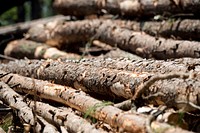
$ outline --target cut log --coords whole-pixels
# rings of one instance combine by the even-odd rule
[[[148,117],[144,115],[141,114],[124,112],[121,110],[117,108],[110,105],[110,103],[102,102],[93,98],[89,96],[85,93],[84,92],[75,90],[69,87],[53,84],[46,81],[42,81],[25,77],[20,76],[16,74],[7,74],[9,75],[3,77],[1,80],[5,80],[10,79],[9,84],[20,84],[20,87],[16,87],[16,91],[21,91],[34,95],[36,90],[36,94],[41,98],[50,99],[67,105],[78,110],[96,118],[96,119],[101,120],[107,123],[113,127],[115,128],[122,129],[121,131],[135,132],[139,132],[143,133],[147,132],[146,130],[145,123],[148,119]],[[186,133],[190,131],[183,130],[177,127],[171,126],[165,123],[161,123],[156,121],[150,125],[153,130],[158,131],[162,130],[163,132],[170,133],[175,131],[177,132]],[[1,72],[1,74],[5,74],[5,72]],[[12,78],[8,77],[12,76]]]
[[[21,96],[12,89],[6,84],[4,82],[0,82],[0,99],[2,100],[15,110],[16,110],[17,114],[22,122],[22,123],[29,124],[32,126],[34,126],[34,116],[31,108],[28,107],[28,106],[23,100],[22,96]],[[49,124],[44,120],[38,118],[38,120],[36,122],[37,127],[34,127],[38,133],[42,131],[56,133],[58,133],[57,129],[53,126]],[[42,122],[39,122],[40,121]]]
[[[4,51],[4,54],[8,56],[14,57],[20,59],[18,58],[22,58],[26,57],[30,59],[36,58],[37,59],[55,59],[59,58],[72,59],[79,59],[82,57],[77,54],[69,53],[68,53],[58,50],[57,48],[51,47],[43,43],[38,43],[31,41],[21,39],[23,40],[18,40],[12,41],[8,44]]]
[[[103,133],[105,132],[99,129],[96,129],[95,126],[90,124],[89,122],[82,118],[74,114],[73,111],[60,109],[41,102],[36,102],[36,112],[41,116],[51,123],[54,124],[58,125],[56,126],[62,126],[66,128],[68,132],[72,132],[77,133],[79,132],[84,133]],[[34,101],[31,101],[29,104],[30,107],[33,108],[34,108]]]
[[[89,66],[68,62],[65,63],[57,61],[52,61],[23,60],[19,61],[11,62],[0,66],[0,69],[10,72],[17,73],[26,76],[30,76],[36,78],[53,81],[57,83],[70,86],[75,88],[79,90],[80,89],[84,91],[109,96],[111,101],[113,97],[117,99],[122,97],[128,99],[132,98],[141,88],[141,86],[147,82],[152,79],[157,78],[158,74],[149,73],[145,72],[135,73],[135,72],[104,68],[100,67],[96,68],[89,65]],[[158,95],[152,99],[145,100],[145,103],[152,103],[155,105],[160,105],[165,104],[170,107],[175,107],[181,109],[184,107],[184,110],[190,111],[197,110],[190,106],[183,104],[175,104],[179,101],[189,101],[197,105],[200,103],[198,96],[200,94],[199,90],[200,84],[198,76],[194,79],[190,79],[189,75],[188,73],[186,78],[183,73],[184,79],[176,79],[183,76],[177,76],[160,80],[159,79],[145,90],[143,94],[150,97],[155,94],[162,93],[162,95]],[[188,88],[191,88],[192,91],[189,91]],[[144,103],[142,102],[136,102],[139,103]],[[199,74],[194,72],[197,75]],[[15,66],[15,68],[12,67]],[[176,73],[173,74],[176,75]],[[179,74],[182,75],[182,73]],[[141,98],[141,96],[138,97]]]
[[[135,0],[115,0],[111,1],[93,0],[75,0],[77,1],[69,0],[55,0],[54,3],[54,8],[60,13],[65,15],[84,16],[93,14],[97,14],[101,12],[103,10],[109,13],[114,14],[122,15],[131,17],[136,16],[153,16],[157,14],[173,15],[177,13],[182,13],[189,14],[193,13],[196,14],[200,13],[199,9],[200,7],[200,2],[195,0],[181,0],[177,1],[163,0],[151,1],[141,0],[143,1]]]
[[[88,21],[87,19],[82,21],[70,22],[60,23],[56,22],[53,24],[49,24],[37,26],[34,27],[29,30],[28,35],[29,39],[36,40],[34,41],[44,42],[50,45],[53,45],[59,47],[63,46],[67,44],[74,43],[78,41],[88,41],[92,39],[95,39],[108,44],[112,46],[118,47],[124,50],[130,51],[142,57],[149,58],[153,57],[159,59],[177,58],[186,57],[196,57],[196,58],[200,57],[200,47],[199,49],[200,43],[198,42],[192,41],[176,40],[160,38],[153,37],[148,35],[144,33],[136,32],[124,28],[120,28],[120,27],[112,23],[113,22],[108,20],[106,21],[92,20]]]

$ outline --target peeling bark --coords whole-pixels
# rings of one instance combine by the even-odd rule
[[[77,116],[71,111],[65,109],[65,110],[60,109],[49,105],[41,102],[36,102],[36,112],[41,116],[51,123],[53,123],[57,125],[58,126],[64,126],[67,131],[70,132],[79,133],[77,132],[86,133],[98,133],[103,132],[101,133],[105,132],[99,129],[96,129],[95,126],[90,124],[89,122],[82,118],[78,116]],[[29,104],[30,107],[33,108],[34,108],[34,103],[32,100]]]
[[[32,59],[34,58],[39,59],[55,59],[59,58],[72,59],[79,59],[82,57],[76,54],[70,53],[68,53],[64,52],[57,49],[58,48],[51,47],[47,45],[46,44],[33,42],[34,41],[25,40],[21,39],[23,40],[18,40],[12,41],[8,44],[7,45],[4,51],[4,53],[5,55],[17,58],[22,58],[26,57]]]
[[[20,119],[23,123],[30,124],[32,127],[34,124],[34,116],[32,110],[28,106],[23,100],[22,96],[21,96],[11,89],[8,85],[3,82],[0,82],[0,98],[11,107],[15,109]],[[47,132],[58,133],[57,129],[53,126],[49,124],[43,120],[38,118],[37,122],[36,123],[37,126],[35,127],[37,132],[41,132],[42,131]],[[42,123],[40,122],[39,121],[39,120],[43,122]]]
[[[97,69],[96,67],[83,65],[70,62],[62,63],[64,62],[48,61],[36,61],[23,60],[19,61],[11,62],[5,65],[1,65],[1,69],[12,72],[27,76],[32,76],[35,78],[50,80],[60,84],[66,85],[88,92],[100,94],[108,96],[111,98],[114,96],[115,98],[119,98],[123,97],[127,99],[132,98],[141,86],[150,80],[156,77],[158,73],[157,74],[144,72],[137,73],[129,71],[118,70],[99,67]],[[194,72],[197,76],[194,80],[188,77],[188,79],[179,79],[176,77],[169,79],[163,80],[159,80],[149,87],[145,92],[145,96],[151,96],[159,93],[163,94],[151,99],[145,100],[145,103],[152,103],[155,105],[160,105],[165,104],[170,107],[175,107],[182,110],[183,106],[185,111],[191,111],[196,110],[188,105],[182,104],[177,104],[178,101],[188,101],[198,105],[200,102],[198,98],[200,93],[199,91],[200,84],[198,74]],[[17,68],[13,68],[14,65]]]
[[[196,57],[196,58],[200,57],[200,53],[199,42],[192,41],[176,40],[160,38],[153,37],[148,35],[144,33],[136,32],[124,28],[120,28],[120,27],[112,23],[113,22],[108,20],[106,21],[92,20],[88,21],[84,20],[82,21],[70,22],[60,23],[54,22],[54,24],[49,24],[37,26],[34,27],[29,30],[28,37],[33,40],[48,43],[46,44],[53,45],[59,47],[67,44],[74,43],[78,41],[88,41],[92,39],[95,39],[108,44],[137,54],[142,57],[149,58],[153,57],[159,59],[177,58],[186,57]]]
[[[46,81],[41,81],[34,79],[23,77],[15,74],[9,74],[8,76],[4,76],[2,80],[6,79],[6,77],[8,78],[12,75],[13,77],[9,82],[9,84],[13,84],[20,83],[20,87],[16,87],[16,91],[20,91],[20,89],[25,92],[33,95],[35,90],[37,92],[36,94],[42,98],[49,99],[65,104],[82,112],[87,113],[91,108],[95,108],[94,109],[93,111],[89,113],[89,115],[94,117],[99,120],[103,120],[105,122],[109,124],[113,127],[122,129],[122,131],[134,132],[138,132],[145,133],[146,131],[145,123],[148,118],[145,115],[125,112],[117,108],[88,96],[86,93],[79,91],[73,89],[69,87],[53,84],[50,83]],[[154,130],[158,131],[162,130],[163,132],[170,133],[173,131],[184,132],[190,132],[181,129],[177,127],[174,127],[164,123],[160,123],[155,121],[154,123],[153,121],[151,126]]]
[[[153,16],[157,14],[161,14],[172,15],[178,13],[185,13],[185,14],[189,13],[189,14],[193,13],[198,14],[199,12],[200,3],[199,1],[191,0],[181,0],[177,1],[165,0],[150,1],[142,0],[143,1],[135,0],[115,0],[111,1],[93,0],[83,0],[85,1],[79,0],[74,1],[72,0],[55,0],[54,3],[54,8],[60,13],[66,15],[84,16],[93,14],[97,14],[103,10],[111,14],[117,14],[127,16]]]

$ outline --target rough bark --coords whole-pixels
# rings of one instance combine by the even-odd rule
[[[74,114],[73,111],[60,109],[41,102],[36,102],[36,112],[41,116],[51,123],[54,124],[56,124],[58,126],[62,126],[66,128],[68,132],[72,132],[77,133],[77,132],[86,133],[96,133],[103,132],[101,133],[105,132],[99,129],[96,129],[95,126],[90,124],[89,122],[82,118]],[[29,104],[30,107],[33,108],[34,108],[34,103],[32,100]]]
[[[116,46],[124,50],[130,51],[142,57],[149,58],[153,57],[159,59],[175,58],[186,57],[196,57],[196,58],[200,57],[199,47],[200,43],[198,42],[192,41],[176,40],[160,38],[153,37],[141,32],[136,32],[124,28],[120,28],[120,27],[112,23],[113,22],[108,20],[106,21],[92,20],[88,21],[87,19],[82,21],[70,22],[60,23],[54,22],[54,24],[48,24],[41,26],[36,26],[30,29],[28,35],[29,38],[36,41],[45,42],[50,45],[53,45],[59,47],[67,44],[74,43],[78,41],[88,41],[92,39],[96,39],[108,44],[112,46]]]
[[[90,65],[87,66],[70,62],[62,63],[64,62],[50,61],[22,60],[20,61],[11,62],[0,67],[1,69],[6,71],[20,74],[26,76],[30,76],[41,79],[50,80],[60,84],[71,86],[79,90],[80,89],[84,91],[89,92],[105,95],[111,98],[113,97],[118,98],[123,97],[127,99],[132,98],[135,94],[139,90],[141,86],[153,78],[157,78],[157,74],[144,72],[137,73],[129,71],[118,70],[99,67],[94,67]],[[200,84],[198,74],[199,73],[193,72],[198,76],[193,79],[186,77],[189,79],[180,79],[176,76],[169,79],[163,80],[158,79],[158,81],[154,83],[145,90],[144,93],[145,96],[150,96],[160,93],[163,95],[158,95],[154,98],[145,100],[146,103],[152,103],[155,105],[160,105],[165,104],[170,107],[175,107],[181,109],[184,107],[184,111],[191,111],[196,110],[188,105],[182,104],[177,104],[177,102],[182,101],[188,101],[197,105],[200,103],[198,98],[200,93],[199,91]],[[139,100],[142,99],[140,95]],[[15,68],[12,67],[15,66]],[[176,75],[176,73],[173,74]]]
[[[47,58],[54,59],[60,58],[71,59],[79,59],[82,57],[77,54],[69,53],[68,53],[58,50],[57,48],[51,47],[43,43],[39,43],[31,41],[25,40],[21,39],[23,40],[18,40],[12,41],[8,44],[7,45],[4,51],[4,54],[8,56],[14,57],[20,59],[18,58],[22,58],[26,57],[32,59],[49,59]]]
[[[17,114],[22,122],[27,124],[31,124],[29,125],[34,126],[34,116],[32,110],[28,106],[23,100],[22,96],[21,96],[13,90],[6,84],[4,82],[0,82],[0,96],[1,100],[2,100],[15,110],[16,110]],[[49,124],[43,120],[39,120],[44,122],[42,123],[44,124],[40,123],[38,119],[37,122],[37,126],[35,127],[37,132],[42,132],[40,131],[56,133],[58,132],[56,128],[53,126]]]
[[[200,20],[182,19],[184,20],[173,20],[169,19],[161,22],[155,21],[145,21],[141,22],[133,21],[115,20],[113,20],[113,23],[123,28],[127,28],[134,31],[143,31],[153,36],[157,36],[168,37],[166,38],[172,37],[177,39],[196,40],[200,41]]]
[[[105,103],[95,99],[89,96],[85,93],[84,92],[75,90],[69,87],[53,84],[46,81],[40,81],[35,79],[27,78],[14,74],[8,74],[14,76],[10,79],[9,84],[13,84],[20,83],[20,87],[16,87],[16,91],[23,91],[29,94],[35,95],[34,90],[38,96],[42,98],[49,99],[65,104],[82,112],[87,113],[91,116],[92,116],[99,120],[102,120],[107,123],[113,127],[122,129],[122,131],[135,132],[140,132],[142,133],[146,132],[145,122],[148,120],[148,117],[144,115],[140,114],[131,113],[125,112],[117,108]],[[181,129],[177,127],[170,126],[167,124],[154,121],[150,126],[154,129],[152,130],[159,131],[170,133],[175,131],[180,132],[190,132]],[[4,76],[2,80],[6,79],[6,77],[9,78],[9,76]],[[91,112],[87,112],[93,108],[94,108]],[[4,74],[6,73],[4,72],[0,72]]]
[[[84,16],[92,14],[96,14],[100,12],[102,11],[100,10],[106,10],[106,12],[113,14],[117,14],[127,16],[153,16],[157,14],[174,15],[172,14],[181,13],[189,14],[193,13],[198,14],[199,12],[200,3],[199,1],[191,0],[181,0],[177,1],[165,0],[150,1],[142,0],[115,0],[111,1],[93,0],[84,0],[86,1],[78,0],[75,1],[71,0],[55,0],[54,3],[54,7],[59,13],[67,15]]]
[[[105,59],[98,58],[100,59],[92,58],[90,59],[84,59],[77,61],[72,61],[75,63],[87,66],[102,67],[113,69],[124,70],[128,71],[137,72],[142,73],[140,72],[156,73],[165,74],[173,72],[180,72],[187,73],[191,71],[194,71],[196,74],[197,72],[197,77],[200,78],[199,76],[200,66],[199,61],[200,63],[200,59],[186,58],[185,58],[170,60],[164,61],[166,60],[156,60],[148,59],[136,60],[120,59],[113,59],[109,58]],[[73,62],[70,60],[62,60],[65,62]]]
[[[35,78],[43,79],[48,80],[55,81],[55,83],[71,86],[77,89],[82,89],[83,91],[96,93],[101,94],[105,94],[109,95],[114,98],[124,97],[125,98],[131,98],[133,93],[137,87],[137,86],[151,75],[147,73],[138,73],[130,72],[119,70],[103,68],[99,67],[100,68],[90,66],[86,66],[78,65],[75,63],[71,62],[67,63],[62,63],[64,62],[50,60],[46,61],[30,60],[20,60],[22,61],[11,62],[2,66],[1,69],[12,72],[21,74],[25,76],[32,76]],[[15,66],[15,68],[12,67]]]

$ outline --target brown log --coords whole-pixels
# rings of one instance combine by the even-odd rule
[[[191,40],[200,40],[200,20],[182,19],[184,20],[169,20],[171,19],[160,22],[156,21],[146,21],[142,22],[132,21],[116,20],[112,20],[114,24],[116,24],[121,27],[124,28],[126,28],[135,31],[143,31],[148,34],[159,37],[159,36],[163,37],[180,39]]]
[[[36,112],[41,116],[51,123],[56,125],[59,126],[63,126],[67,131],[77,133],[77,132],[88,133],[104,133],[104,131],[99,129],[96,129],[94,125],[92,125],[86,120],[74,114],[72,110],[68,109],[69,110],[65,109],[65,110],[57,108],[41,102],[36,102]],[[34,108],[34,101],[30,101],[29,106],[29,107]]]
[[[55,22],[54,24],[48,24],[41,26],[36,26],[29,30],[28,37],[33,40],[37,41],[44,42],[51,45],[56,45],[59,47],[67,44],[74,43],[78,41],[88,41],[92,39],[96,39],[108,44],[114,46],[118,47],[124,50],[130,51],[142,57],[150,58],[153,57],[159,59],[177,58],[184,57],[196,57],[196,58],[200,57],[199,51],[199,47],[200,43],[198,42],[192,41],[176,40],[160,38],[156,38],[148,35],[144,33],[136,32],[124,28],[120,28],[119,26],[113,24],[112,21],[107,20],[107,21],[92,20],[88,21],[87,19],[82,21],[71,22],[59,23]]]
[[[75,88],[79,90],[80,89],[87,92],[95,93],[108,96],[111,98],[119,98],[123,97],[124,98],[129,99],[136,95],[143,85],[147,83],[153,79],[157,78],[157,82],[153,82],[142,94],[146,96],[150,96],[160,93],[163,95],[158,95],[152,99],[145,100],[145,103],[153,103],[154,105],[158,105],[165,104],[170,107],[175,107],[181,109],[184,107],[184,110],[189,111],[197,110],[188,105],[182,104],[177,104],[178,101],[189,101],[197,105],[200,103],[198,97],[200,84],[199,80],[198,73],[194,72],[197,76],[195,79],[191,79],[189,74],[186,74],[186,78],[182,73],[179,74],[175,73],[169,78],[159,79],[160,75],[152,73],[142,72],[138,73],[127,71],[98,67],[70,62],[49,61],[25,60],[20,60],[3,65],[3,63],[0,68],[5,71],[10,72],[17,73],[26,76],[30,76],[36,78],[53,81],[57,83],[70,86]],[[142,99],[140,94],[139,97],[134,97],[137,98]],[[192,91],[187,91],[189,87]],[[140,101],[136,103],[144,103]],[[187,99],[186,95],[190,97]],[[185,77],[182,80],[181,77]],[[15,66],[15,68],[12,67]]]
[[[114,14],[122,15],[131,17],[136,16],[153,16],[157,14],[173,15],[177,13],[182,13],[189,14],[193,13],[197,14],[200,13],[199,11],[200,3],[199,1],[191,0],[183,0],[175,1],[165,0],[149,1],[141,0],[143,1],[135,0],[116,0],[112,1],[92,0],[75,0],[77,1],[69,0],[55,0],[54,3],[54,8],[60,13],[66,15],[84,16],[93,14],[97,14],[99,13],[103,10],[109,13]]]
[[[28,106],[23,100],[22,96],[21,96],[12,89],[6,84],[4,82],[0,82],[0,99],[2,100],[6,103],[11,107],[15,109],[17,113],[17,114],[22,122],[22,123],[31,124],[29,125],[34,126],[34,116],[32,110]],[[38,119],[36,123],[37,126],[35,128],[38,133],[42,130],[45,132],[47,132],[58,133],[57,129],[53,126],[49,124],[44,120]],[[43,123],[39,122],[39,120],[44,122]]]
[[[4,54],[8,56],[10,56],[16,58],[22,58],[26,57],[30,59],[36,58],[37,59],[49,59],[47,58],[54,59],[60,58],[71,59],[79,59],[82,57],[77,54],[69,53],[68,53],[58,50],[57,48],[51,47],[43,43],[39,43],[27,40],[21,39],[23,40],[18,40],[12,41],[8,44],[7,45],[4,51]]]
[[[20,86],[15,89],[17,91],[21,91],[34,95],[36,90],[36,94],[41,98],[49,99],[65,104],[82,112],[87,113],[91,108],[95,108],[94,109],[93,111],[89,113],[89,115],[94,117],[99,120],[103,120],[105,122],[109,124],[113,127],[122,129],[122,131],[135,132],[139,132],[143,133],[148,131],[146,131],[145,123],[148,119],[148,117],[144,115],[136,113],[132,113],[124,112],[121,110],[117,108],[105,103],[95,99],[89,96],[85,93],[81,91],[78,91],[66,86],[63,86],[50,83],[46,81],[42,81],[25,77],[17,75],[18,74],[7,74],[9,75],[5,76],[0,80],[7,80],[11,75],[12,77],[9,82],[9,84],[13,84],[20,83]],[[169,133],[176,131],[177,132],[186,133],[190,131],[183,130],[177,127],[171,126],[165,123],[161,123],[156,121],[150,125],[153,130],[158,131]],[[1,71],[1,74],[5,74],[5,72]]]
[[[130,72],[119,70],[103,68],[99,67],[85,66],[79,65],[75,63],[71,62],[66,63],[58,61],[49,60],[45,61],[33,60],[19,60],[21,61],[11,62],[7,64],[1,64],[1,69],[10,72],[18,73],[23,75],[26,76],[31,76],[31,75],[35,78],[43,79],[48,80],[54,81],[59,84],[71,86],[77,89],[82,89],[83,91],[101,94],[106,94],[114,98],[114,97],[119,98],[119,97],[130,98],[132,97],[132,94],[140,83],[147,79],[152,75],[148,73],[138,73]],[[12,67],[15,66],[15,68]]]
[[[111,50],[107,53],[104,55],[103,56],[102,54],[102,58],[106,58],[104,59],[109,58],[124,58],[130,59],[134,60],[132,59],[138,60],[142,59],[142,58],[138,56],[128,52],[122,50],[118,48]],[[100,59],[101,57],[101,56],[99,57]]]

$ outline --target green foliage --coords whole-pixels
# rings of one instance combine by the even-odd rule
[[[96,104],[93,106],[87,109],[86,114],[85,112],[84,118],[90,118],[94,124],[96,121],[96,119],[90,116],[92,116],[93,115],[97,108],[104,107],[109,105],[113,105],[113,103],[109,101],[103,101],[100,103]]]
[[[4,13],[0,16],[0,21],[1,25],[6,25],[10,24],[15,23],[15,22],[17,19],[17,7],[14,7]]]

